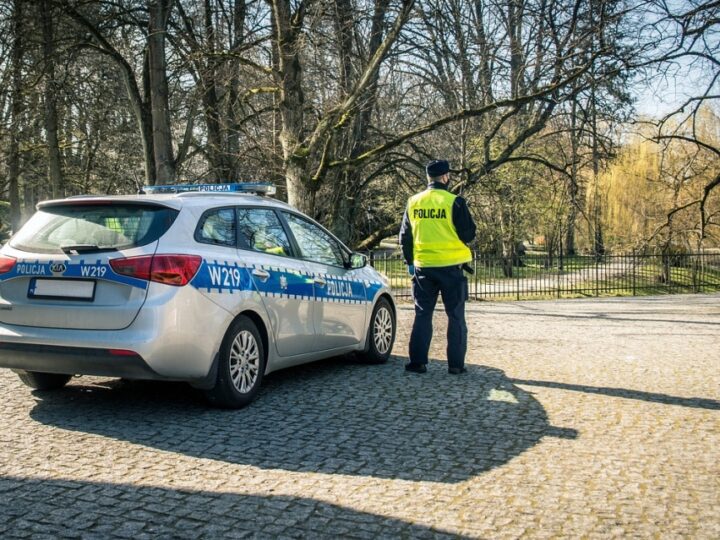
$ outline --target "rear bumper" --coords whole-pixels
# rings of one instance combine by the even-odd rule
[[[27,344],[0,342],[0,367],[9,368],[16,370],[46,372],[64,374],[79,374],[137,379],[164,380],[168,378],[160,375],[151,368],[139,354],[118,354],[109,349],[103,349]]]
[[[231,314],[190,288],[172,288],[152,283],[161,289],[156,293],[148,295],[148,299],[130,326],[115,330],[87,330],[38,327],[0,324],[0,367],[29,371],[117,377],[132,379],[155,379],[185,381],[201,380],[208,376],[225,331],[232,319]],[[129,353],[118,355],[109,352],[123,350]]]

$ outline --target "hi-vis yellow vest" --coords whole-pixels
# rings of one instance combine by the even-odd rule
[[[441,189],[428,189],[409,198],[407,211],[412,230],[413,242],[414,265],[421,268],[426,267],[440,267],[457,265],[471,261],[472,257],[470,249],[459,239],[452,220],[452,209],[456,196],[448,191]]]

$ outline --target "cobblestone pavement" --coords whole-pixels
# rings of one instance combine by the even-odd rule
[[[219,537],[478,538],[626,538],[719,538],[720,529],[720,295],[514,303],[472,303],[467,307],[470,331],[469,372],[459,377],[446,374],[443,339],[435,339],[430,370],[422,376],[403,372],[412,312],[409,304],[400,304],[396,356],[384,366],[367,366],[345,357],[272,374],[255,404],[239,412],[208,409],[198,393],[180,384],[132,383],[82,377],[60,392],[30,393],[10,371],[0,370],[0,537],[177,538]],[[436,318],[438,336],[443,334],[443,315]]]

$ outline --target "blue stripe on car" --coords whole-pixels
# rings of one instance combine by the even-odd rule
[[[261,295],[316,300],[327,302],[358,303],[371,302],[383,284],[357,280],[350,280],[327,274],[313,275],[286,268],[257,266],[253,267],[240,266],[226,261],[204,260],[190,285],[208,292],[228,293],[257,290]],[[253,270],[262,270],[269,273],[268,279],[263,280],[252,275]],[[325,286],[314,287],[314,277],[322,278],[325,282]]]
[[[48,262],[18,260],[11,271],[0,275],[0,282],[16,278],[29,277],[95,279],[116,282],[143,289],[147,289],[147,281],[127,276],[116,274],[110,265],[99,260],[92,262],[81,261],[77,263],[72,263],[65,261],[46,261]],[[66,269],[62,272],[53,272],[51,268],[56,265],[63,265]]]

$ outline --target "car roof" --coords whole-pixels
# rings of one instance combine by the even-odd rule
[[[180,192],[180,193],[147,194],[129,195],[85,195],[45,201],[38,203],[37,208],[40,209],[53,206],[66,205],[76,203],[80,205],[87,204],[115,202],[119,203],[160,204],[178,210],[184,207],[205,208],[226,205],[246,205],[276,207],[291,210],[297,210],[283,202],[270,197],[247,193]]]

